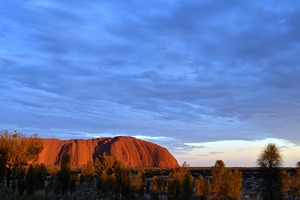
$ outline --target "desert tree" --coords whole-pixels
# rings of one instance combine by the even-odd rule
[[[276,168],[281,167],[283,162],[281,154],[279,148],[276,144],[272,143],[271,143],[267,145],[260,155],[257,161],[258,162],[258,166],[262,168]]]
[[[166,184],[166,188],[169,200],[176,200],[181,198],[182,196],[182,183],[183,177],[182,177],[180,168],[178,169],[172,169],[168,176],[167,182]]]
[[[101,166],[103,164],[101,164],[98,156],[94,161],[93,163],[94,169],[96,174],[100,175],[101,171],[102,171]]]
[[[94,177],[95,173],[95,169],[92,161],[90,159],[85,166],[82,171],[82,174],[83,176],[88,178],[91,179]]]
[[[199,175],[198,180],[196,182],[195,189],[195,193],[196,197],[200,199],[202,196],[203,198],[203,194],[205,181],[203,177],[204,176]]]
[[[115,198],[117,198],[117,192],[118,192],[117,188],[119,188],[117,185],[116,176],[117,167],[116,163],[118,163],[117,160],[112,157],[108,156],[100,156],[96,158],[94,163],[93,163],[95,171],[98,175],[96,184],[98,192],[101,195],[108,198],[112,193],[115,194]]]
[[[120,168],[120,169],[117,174],[117,180],[116,180],[118,185],[119,185],[121,192],[121,198],[124,199],[130,199],[131,195],[131,173],[129,169],[125,168]]]
[[[71,158],[70,154],[64,154],[62,158],[60,167],[61,167],[60,171],[58,173],[58,182],[63,196],[64,195],[68,193],[69,193],[71,182]]]
[[[242,174],[240,171],[236,170],[232,171],[232,170],[227,169],[223,161],[221,160],[217,160],[214,167],[212,169],[212,178],[213,188],[212,192],[213,196],[213,199],[219,200],[220,199],[225,199],[236,200],[241,199],[242,193]]]
[[[33,165],[33,170],[34,170],[36,186],[34,187],[38,190],[43,190],[45,186],[45,174],[48,172],[46,166],[43,164],[36,164],[38,165]]]
[[[6,171],[6,175],[7,187],[11,186],[10,185],[11,176],[16,174],[14,173],[23,166],[25,166],[29,163],[33,163],[38,160],[39,153],[43,150],[43,141],[39,138],[37,134],[28,137],[24,134],[15,131],[12,133],[6,130],[5,130],[0,133],[0,169],[4,169]]]
[[[217,160],[213,168],[212,169],[212,175],[213,193],[214,199],[218,200],[226,198],[225,197],[225,185],[226,187],[225,180],[227,171],[224,163],[222,160]]]
[[[96,171],[98,175],[97,182],[97,189],[98,187],[100,193],[102,192],[100,191],[105,191],[105,195],[109,195],[109,193],[111,193],[115,195],[114,199],[118,199],[120,193],[121,191],[122,198],[129,198],[131,194],[131,178],[130,180],[131,175],[130,170],[125,168],[123,163],[117,160],[115,157],[103,155],[96,158],[94,163],[95,171]],[[103,185],[103,183],[101,183],[101,179],[104,179],[104,177],[107,181],[107,185]]]
[[[123,163],[119,161],[115,158],[114,157],[110,157],[113,161],[112,167],[109,167],[107,171],[107,172],[113,180],[115,180],[114,188],[113,189],[115,194],[115,198],[117,198],[118,197],[120,192],[121,192],[121,197],[127,199],[131,194],[130,195],[131,186],[131,182],[130,178],[131,174],[129,169],[125,168]]]
[[[152,199],[156,200],[159,199],[160,193],[161,195],[164,190],[165,182],[165,180],[161,177],[157,176],[153,176],[152,179],[152,186],[151,195]]]
[[[144,190],[146,181],[145,183],[145,171],[141,170],[139,170],[137,174],[133,177],[133,185],[136,191],[139,195],[140,200],[141,200],[143,196],[145,191]]]
[[[185,173],[184,175],[183,182],[183,199],[185,200],[189,200],[193,199],[193,192],[194,184],[194,180],[193,176],[189,173]]]
[[[147,180],[145,185],[146,189],[145,187],[146,191],[146,193],[149,194],[150,192],[151,181],[149,180]]]
[[[225,191],[225,198],[228,199],[233,200],[237,200],[241,199],[242,195],[242,174],[241,172],[237,170],[231,171],[232,170],[227,170],[226,176]]]
[[[18,192],[21,197],[23,195],[26,188],[25,178],[26,172],[25,168],[20,168],[22,169],[19,169],[17,174]]]
[[[102,172],[101,173],[99,177],[98,177],[96,185],[98,192],[104,196],[108,196],[109,192],[110,191],[111,191],[109,180],[109,176],[107,175],[105,171],[104,171]]]
[[[203,195],[204,199],[207,200],[211,200],[212,192],[212,186],[209,179],[206,179],[204,184]]]
[[[281,170],[280,177],[281,175],[281,182],[282,180],[281,185],[280,192],[283,194],[287,192],[291,189],[291,178],[290,174],[286,171],[285,170]]]
[[[190,166],[185,160],[182,165],[182,167],[190,167]]]
[[[114,171],[118,168],[123,167],[123,163],[122,163],[114,157],[112,156],[108,156],[104,155],[96,158],[94,164],[95,172],[98,173],[104,170],[109,174],[114,173]]]
[[[292,179],[292,192],[294,197],[295,197],[300,195],[300,160],[298,163],[297,161],[296,168],[296,172]]]
[[[27,171],[25,180],[26,186],[26,191],[27,195],[31,196],[31,194],[32,196],[35,190],[35,186],[36,182],[33,166],[31,165],[30,165]]]
[[[259,166],[261,170],[262,180],[262,192],[264,200],[283,199],[283,195],[282,190],[283,185],[282,176],[280,168],[281,167],[283,162],[281,154],[279,148],[276,144],[272,143],[269,143],[264,149],[261,153],[257,161],[258,165]]]
[[[172,169],[168,177],[166,186],[167,188],[168,199],[172,200],[185,199],[189,199],[193,194],[193,188],[194,178],[190,175],[189,170],[188,168],[182,167],[177,169]]]
[[[5,175],[6,171],[6,167],[5,166],[7,159],[7,153],[6,149],[0,148],[0,182],[1,184],[4,180]]]

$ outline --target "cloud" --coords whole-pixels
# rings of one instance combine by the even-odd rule
[[[188,150],[193,147],[185,144],[207,142],[221,140],[260,140],[266,138],[281,138],[300,144],[298,135],[300,115],[299,94],[300,77],[299,42],[299,3],[283,2],[249,2],[231,1],[230,3],[221,1],[154,1],[148,2],[132,1],[125,3],[121,1],[114,2],[46,1],[7,2],[1,7],[0,38],[0,95],[1,127],[30,131],[38,130],[42,136],[49,136],[50,132],[66,138],[82,134],[83,137],[100,134],[132,134],[151,140],[166,138],[161,144],[171,148],[184,148]],[[175,141],[166,141],[172,137]]]
[[[270,138],[258,140],[249,141],[247,140],[225,140],[209,142],[195,143],[184,143],[188,146],[194,148],[187,149],[184,151],[178,151],[174,150],[174,154],[181,164],[186,159],[186,155],[189,159],[189,164],[192,166],[213,166],[215,161],[220,159],[224,161],[227,166],[250,166],[255,167],[257,158],[263,149],[270,143],[275,143],[279,148],[284,161],[284,166],[294,166],[297,161],[296,155],[300,147],[292,142],[284,139]]]
[[[207,152],[211,155],[220,154],[226,153],[224,152],[218,152],[214,151],[212,152]]]
[[[142,140],[155,140],[153,141],[159,140],[165,142],[169,142],[174,141],[174,138],[167,137],[161,136],[155,136],[157,137],[152,136],[136,135],[132,137],[134,137]]]

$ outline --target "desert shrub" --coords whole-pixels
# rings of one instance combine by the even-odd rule
[[[82,171],[82,175],[87,178],[92,179],[95,174],[95,169],[92,161],[90,161],[92,160],[88,161],[86,165],[83,169]]]
[[[94,165],[95,171],[96,171],[98,175],[97,182],[97,189],[99,193],[100,194],[105,196],[110,195],[114,195],[115,197],[113,198],[117,199],[121,193],[122,198],[129,199],[130,199],[131,195],[132,188],[131,185],[131,173],[129,169],[125,168],[123,164],[115,158],[110,156],[107,156],[103,155],[105,156],[100,156],[95,160]]]
[[[18,190],[18,192],[21,197],[24,193],[26,186],[25,179],[24,181],[25,177],[26,171],[24,168],[22,168],[18,171],[17,178],[18,186],[17,184]]]
[[[12,133],[6,130],[0,132],[0,166],[1,170],[5,169],[6,175],[6,183],[7,187],[11,187],[10,186],[11,177],[16,175],[17,170],[24,166],[28,165],[29,162],[35,162],[38,158],[39,153],[43,150],[43,141],[36,134],[28,137],[24,134],[15,131]],[[14,190],[16,185],[14,182],[15,180],[13,179],[13,188]]]
[[[232,171],[227,169],[223,161],[221,160],[217,160],[214,167],[212,169],[212,185],[213,183],[212,191],[213,199],[219,200],[223,199],[227,199],[236,200],[240,199],[242,195],[242,174],[240,171],[236,170]]]
[[[164,189],[166,182],[162,177],[157,176],[153,176],[152,181],[152,188],[151,193],[152,199],[159,199],[160,193],[161,195],[164,191]]]
[[[194,184],[194,180],[193,176],[189,173],[185,173],[183,180],[183,199],[184,199],[188,200],[193,198],[193,192]]]
[[[43,164],[39,165],[34,165],[33,168],[35,176],[35,184],[36,182],[35,188],[38,190],[44,190],[45,184],[45,174],[47,173],[47,169],[45,165]]]
[[[109,191],[108,182],[108,176],[104,170],[98,177],[97,180],[96,184],[98,192],[103,194],[107,195]]]
[[[46,168],[48,173],[53,176],[57,175],[60,170],[60,166],[54,165],[52,166],[47,166]]]
[[[210,200],[212,195],[212,186],[209,179],[208,178],[205,182],[204,186],[203,195],[204,199],[206,200]]]
[[[196,180],[195,190],[195,194],[197,198],[199,198],[203,197],[203,194],[205,181],[203,177],[203,176],[200,175],[198,178],[197,182]]]
[[[147,180],[146,183],[146,193],[149,194],[150,192],[150,188],[151,184],[150,180]]]
[[[32,196],[35,190],[35,176],[34,172],[33,167],[31,164],[27,172],[25,180],[26,184],[26,191],[27,195],[31,196],[31,194]]]
[[[120,176],[118,178],[120,182],[121,194],[123,200],[123,198],[127,199],[130,199],[131,195],[131,180],[130,178],[131,174],[129,169],[123,168],[121,169],[120,170]]]
[[[283,199],[283,193],[282,191],[283,185],[281,170],[279,167],[281,167],[283,162],[278,146],[276,144],[270,143],[265,148],[260,155],[257,161],[259,168],[260,166],[262,181],[262,185],[261,185],[263,197],[265,200],[282,199]]]
[[[4,182],[5,174],[5,168],[0,165],[0,184]],[[0,160],[0,162],[1,162],[1,161]]]
[[[295,198],[300,195],[300,163],[299,161],[296,165],[296,174],[292,178],[291,182],[292,181],[291,187],[292,189],[292,193]]]
[[[69,154],[67,154],[62,157],[61,165],[61,169],[58,174],[58,187],[62,187],[61,188],[62,195],[64,195],[68,193],[70,188],[71,180],[71,158]]]
[[[242,195],[242,174],[240,171],[236,170],[232,171],[228,170],[227,171],[226,177],[225,198],[232,200],[237,200],[241,199]]]
[[[213,193],[214,199],[218,200],[226,198],[225,197],[225,190],[226,184],[225,180],[226,174],[226,168],[224,162],[221,160],[217,160],[213,168],[212,169],[212,177],[213,189]]]
[[[139,194],[139,198],[142,199],[143,196],[145,191],[144,192],[145,184],[145,171],[141,170],[133,177],[133,187],[138,194]]]
[[[168,199],[174,200],[181,199],[191,199],[193,195],[193,191],[194,179],[190,174],[188,168],[182,167],[184,168],[173,169],[169,174],[167,181],[167,186],[166,184],[167,189]]]

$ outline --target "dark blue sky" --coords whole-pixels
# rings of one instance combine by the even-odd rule
[[[244,142],[261,144],[251,148],[256,149],[251,162],[237,160],[231,156],[225,161],[231,165],[255,165],[256,152],[269,141],[277,141],[285,153],[287,165],[292,165],[299,160],[300,136],[300,2],[295,0],[283,1],[224,1],[219,0],[193,1],[97,1],[99,2],[61,0],[53,1],[12,1],[1,2],[0,8],[0,129],[19,130],[27,134],[37,133],[42,137],[57,137],[62,139],[99,137],[121,135],[131,135],[157,143],[168,148],[181,163],[185,160],[194,165],[213,165],[213,159],[226,157],[231,152],[227,147],[216,151],[210,144],[240,144]],[[238,147],[232,150],[245,150]]]

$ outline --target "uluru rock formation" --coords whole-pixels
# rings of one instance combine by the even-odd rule
[[[167,149],[156,144],[134,138],[135,137],[120,136],[112,138],[106,138],[86,139],[88,140],[80,139],[63,140],[55,139],[44,139],[44,148],[39,157],[39,163],[43,163],[47,165],[59,165],[62,157],[67,153],[71,155],[72,161],[72,165],[77,166],[83,166],[90,160],[95,160],[95,158],[101,155],[106,155],[113,156],[124,163],[126,166],[135,167],[148,167],[171,168],[179,166],[176,160]]]

